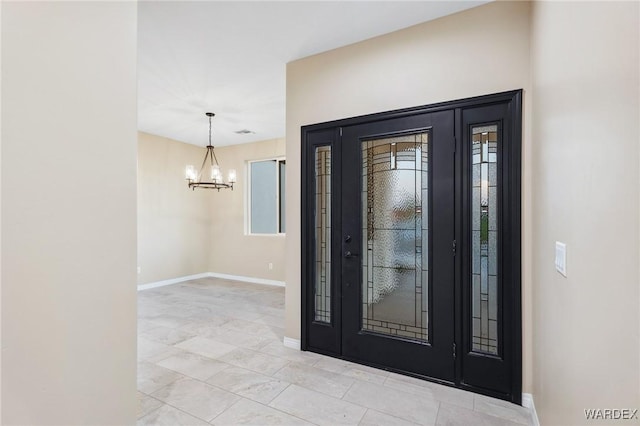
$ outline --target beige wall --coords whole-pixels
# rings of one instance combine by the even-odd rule
[[[218,194],[205,190],[190,190],[185,179],[185,168],[188,163],[200,167],[205,152],[204,148],[145,133],[139,131],[138,138],[138,265],[141,271],[138,275],[138,284],[142,284],[202,273],[209,271],[209,254],[211,246],[211,205]]]
[[[136,295],[135,291],[136,225],[136,38],[137,12],[135,3],[22,3],[2,2],[2,157],[1,161],[2,239],[2,424],[134,424],[136,415]]]
[[[287,158],[300,159],[300,126],[365,114],[516,89],[524,88],[524,156],[530,156],[529,43],[529,4],[525,2],[496,2],[393,33],[290,63],[287,67]],[[288,231],[286,241],[286,336],[297,339],[300,335],[300,161],[290,161],[288,165],[287,198]],[[523,181],[523,222],[524,244],[523,248],[524,352],[524,389],[529,392],[531,381],[531,305],[531,268],[530,169],[525,161]]]
[[[267,236],[245,235],[245,209],[247,201],[247,161],[283,157],[285,153],[285,139],[275,139],[253,143],[216,148],[216,154],[225,175],[229,169],[237,169],[238,181],[233,191],[221,191],[212,195],[212,217],[211,238],[212,244],[209,263],[209,271],[220,273],[281,281],[285,280],[285,236]],[[273,269],[268,268],[268,263],[272,263]]]
[[[640,408],[639,230],[639,88],[639,6],[637,2],[619,3],[602,2],[572,3],[541,2],[534,4],[532,11],[533,129],[534,157],[528,161],[533,164],[534,183],[534,336],[533,355],[535,404],[542,425],[587,424],[583,410],[589,408]],[[554,241],[567,243],[567,279],[556,272],[554,266]]]

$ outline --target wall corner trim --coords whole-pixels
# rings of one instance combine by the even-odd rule
[[[205,273],[196,274],[187,276],[179,277],[171,279],[154,282],[140,285],[137,286],[138,291],[161,287],[178,283],[196,279],[205,278],[210,277],[209,273],[205,272]]]
[[[140,291],[175,284],[191,280],[206,278],[218,278],[230,280],[266,285],[285,287],[285,282],[281,281],[258,278],[233,275],[211,272],[202,273],[165,280],[139,285],[137,286],[137,290]]]
[[[285,282],[283,281],[274,280],[259,278],[243,276],[233,275],[213,272],[209,272],[208,275],[209,277],[218,278],[251,283],[269,285],[276,286],[285,287]]]
[[[295,339],[284,336],[283,340],[283,344],[285,347],[297,350],[301,350],[301,343],[299,339]]]
[[[522,393],[522,405],[529,410],[531,417],[533,426],[540,426],[540,424],[535,407],[534,402],[533,395],[529,393]]]

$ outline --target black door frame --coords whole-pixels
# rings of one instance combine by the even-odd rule
[[[304,126],[301,130],[301,329],[301,350],[308,350],[364,364],[361,360],[348,359],[340,354],[340,341],[333,350],[320,349],[309,342],[309,329],[314,320],[309,316],[314,312],[309,302],[308,286],[313,280],[313,265],[312,252],[305,250],[313,234],[313,224],[308,213],[313,201],[312,181],[306,177],[312,165],[309,154],[314,146],[330,145],[334,153],[341,138],[341,127],[394,118],[399,118],[417,114],[449,110],[455,110],[455,136],[456,142],[455,169],[464,171],[463,149],[459,149],[465,138],[462,123],[464,110],[468,109],[508,103],[507,115],[511,124],[507,130],[510,144],[506,159],[509,165],[508,171],[502,177],[503,184],[508,186],[509,195],[508,216],[502,223],[503,239],[509,248],[509,256],[501,271],[512,283],[511,292],[503,304],[510,310],[511,323],[508,327],[511,359],[511,387],[507,395],[462,382],[463,351],[463,327],[456,323],[454,334],[456,344],[455,357],[455,382],[445,382],[428,377],[418,376],[423,379],[440,383],[507,400],[517,404],[522,404],[522,317],[521,294],[521,161],[522,129],[522,89],[511,91],[367,115]],[[463,297],[463,278],[462,274],[463,256],[458,255],[455,259],[455,278],[454,283],[455,301],[454,312],[455,318],[465,321],[469,303]],[[468,202],[463,196],[464,179],[455,179],[456,197],[455,233],[458,241],[463,241],[463,221],[462,212]],[[339,217],[332,217],[332,253],[339,253],[341,249],[340,221]],[[333,286],[332,308],[337,315],[341,312],[339,288]],[[333,164],[332,169],[332,193],[340,179],[333,177],[341,168]],[[331,274],[336,277],[340,275],[341,265],[332,261]],[[328,327],[332,327],[336,324],[334,315]],[[384,366],[372,365],[390,371],[394,370]],[[396,371],[403,374],[416,375],[403,371]],[[332,280],[332,286],[336,285],[336,280]]]

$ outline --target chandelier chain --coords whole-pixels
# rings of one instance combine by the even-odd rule
[[[211,153],[210,154],[210,157],[211,165],[219,165],[218,162],[211,140],[212,138],[212,116],[209,116],[209,145],[211,148],[207,150],[207,154]],[[206,162],[206,158],[205,156],[205,160]]]
[[[212,126],[212,118],[213,117],[209,116],[209,146],[211,146]]]

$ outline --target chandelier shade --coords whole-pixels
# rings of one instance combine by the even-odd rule
[[[206,153],[199,171],[194,165],[187,165],[185,171],[185,178],[188,182],[188,187],[195,191],[195,188],[216,189],[233,189],[234,182],[236,184],[237,175],[234,169],[229,170],[227,181],[225,183],[211,140],[212,128],[211,121],[215,114],[210,112],[205,113],[209,118],[209,142],[206,148]]]

